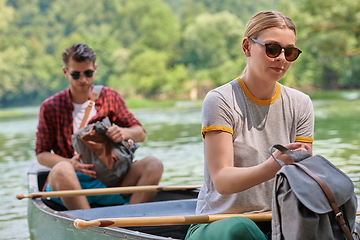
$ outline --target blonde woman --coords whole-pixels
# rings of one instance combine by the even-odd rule
[[[237,213],[270,211],[273,185],[273,179],[280,166],[269,153],[268,149],[275,144],[282,144],[292,150],[312,151],[314,117],[312,103],[309,97],[301,92],[282,85],[278,82],[302,52],[295,46],[296,30],[292,20],[280,12],[272,11],[266,11],[255,14],[248,22],[242,42],[242,49],[247,61],[247,65],[241,76],[222,86],[210,91],[204,99],[202,113],[202,129],[205,152],[205,161],[204,184],[199,193],[196,214],[200,215],[205,214]],[[271,227],[271,223],[255,223],[246,218],[234,217],[208,224],[198,224],[190,226],[186,239],[192,240],[197,239],[254,239],[259,240],[268,238]],[[273,155],[287,164],[291,162],[291,158],[277,151]]]

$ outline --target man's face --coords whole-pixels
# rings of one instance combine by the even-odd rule
[[[84,93],[84,92],[88,93],[90,91],[92,84],[93,86],[94,77],[96,73],[96,69],[97,65],[91,62],[85,61],[81,62],[77,62],[72,59],[70,59],[66,67],[63,67],[63,72],[65,77],[69,80],[70,86],[72,93]]]

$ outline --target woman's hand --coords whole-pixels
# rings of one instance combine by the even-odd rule
[[[287,145],[283,146],[290,150],[295,151],[307,151],[311,153],[311,148],[309,144],[301,143],[302,142],[297,142],[295,143],[291,143]],[[285,154],[278,150],[276,150],[273,154],[274,157],[284,162],[286,166],[287,165],[290,164],[293,162],[292,157],[286,154]]]

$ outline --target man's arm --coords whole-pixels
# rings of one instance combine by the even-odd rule
[[[43,165],[51,168],[57,164],[58,162],[63,161],[70,161],[70,159],[62,157],[62,156],[55,154],[54,154],[50,152],[42,152],[36,155],[36,156],[39,163]]]
[[[143,128],[139,125],[135,125],[128,128],[122,128],[116,125],[113,125],[107,130],[106,134],[112,141],[117,142],[130,139],[134,140],[136,142],[141,142],[145,140],[146,136],[146,134]]]
[[[79,172],[94,178],[96,178],[96,172],[92,170],[89,168],[93,168],[93,164],[87,164],[80,162],[80,155],[78,154],[75,155],[71,158],[66,158],[59,156],[61,155],[54,154],[50,152],[42,152],[36,155],[39,163],[43,165],[51,168],[61,161],[67,161],[71,163],[74,168],[76,172]]]

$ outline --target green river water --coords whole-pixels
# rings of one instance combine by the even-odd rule
[[[169,185],[186,184],[201,184],[203,173],[203,154],[201,134],[201,108],[182,108],[180,109],[155,109],[131,110],[134,114],[143,124],[147,132],[147,140],[141,144],[135,157],[139,159],[148,155],[154,155],[163,161],[165,169],[161,183]],[[2,204],[0,204],[0,239],[29,239],[26,216],[27,212],[27,199],[17,200],[15,197],[17,193],[27,193],[27,170],[36,160],[34,153],[34,146],[37,117],[19,118],[11,120],[0,120],[0,195]],[[323,155],[348,174],[355,183],[355,191],[360,197],[360,99],[350,100],[314,100],[315,114],[315,138],[313,153]],[[38,108],[22,108],[20,111],[37,112]]]

